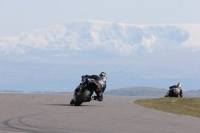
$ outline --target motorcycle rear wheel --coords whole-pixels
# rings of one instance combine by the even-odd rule
[[[83,102],[85,102],[90,95],[90,91],[87,89],[85,89],[79,97],[78,96],[74,102],[75,107],[76,106],[80,106]]]

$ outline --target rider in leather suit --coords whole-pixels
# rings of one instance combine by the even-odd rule
[[[179,88],[180,90],[180,96],[181,98],[183,94],[182,89],[182,87],[180,82],[179,81],[177,85],[169,86],[169,90],[167,94],[169,94],[170,91],[174,88]]]
[[[103,85],[102,90],[96,91],[95,89],[96,96],[94,96],[94,100],[102,101],[103,99],[103,92],[104,92],[106,88],[106,84],[107,74],[105,72],[101,72],[100,75],[83,75],[82,77],[82,81],[76,88],[74,92],[74,95],[79,92],[80,88],[81,89],[85,82],[87,78],[95,79],[97,76],[102,78],[103,83],[104,81],[104,87]],[[73,104],[73,99],[71,101]]]

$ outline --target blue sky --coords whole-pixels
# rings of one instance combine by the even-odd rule
[[[0,51],[12,49],[13,51],[18,50],[18,54],[4,54],[0,53],[0,68],[0,90],[7,89],[15,89],[29,91],[42,91],[46,90],[55,91],[72,91],[80,81],[81,74],[97,74],[103,71],[108,72],[108,89],[115,89],[121,87],[148,86],[165,88],[178,82],[183,82],[183,86],[187,89],[200,89],[199,84],[200,74],[199,51],[194,48],[199,48],[200,41],[199,37],[200,21],[200,1],[198,0],[123,0],[41,0],[19,0],[15,1],[11,0],[0,0]],[[45,40],[40,36],[45,37],[53,31],[66,30],[65,24],[81,20],[93,20],[126,24],[147,25],[147,30],[149,25],[175,24],[184,29],[178,30],[175,25],[171,30],[164,32],[161,31],[169,28],[157,27],[160,31],[150,27],[147,31],[152,35],[158,34],[156,39],[154,36],[144,39],[143,45],[147,47],[157,41],[157,44],[150,48],[156,49],[170,47],[167,43],[176,44],[176,49],[169,49],[162,51],[148,52],[144,54],[135,54],[128,56],[123,55],[109,52],[108,48],[100,48],[100,53],[98,48],[93,51],[74,51],[65,47],[66,49],[45,51],[46,45],[43,41],[51,43],[50,39],[55,39],[57,35],[50,36],[49,40]],[[172,35],[167,36],[172,31],[176,37],[182,36],[185,32],[184,38],[179,44]],[[75,35],[71,38],[76,41],[74,38],[78,31],[81,32],[81,23],[75,28]],[[129,51],[129,45],[121,45],[117,45],[119,51],[121,47]],[[163,33],[163,35],[173,40],[164,40],[167,38],[159,38],[159,33]],[[78,43],[73,46],[79,48],[84,47],[85,44]],[[50,44],[49,49],[59,46]],[[91,42],[87,47],[92,49],[96,44],[93,47]],[[140,33],[141,29],[136,27],[137,31],[134,33]],[[112,43],[119,40],[107,40]],[[110,46],[110,51],[114,50],[111,44]],[[98,29],[98,22],[94,27]],[[96,32],[94,34],[105,35]],[[113,33],[115,29],[110,28]],[[141,37],[146,37],[142,33]],[[40,39],[36,37],[38,34]],[[162,47],[159,43],[163,43]],[[180,34],[175,31],[180,31]],[[96,55],[95,50],[98,51]],[[90,28],[85,30],[91,30]],[[38,44],[34,43],[38,41]],[[185,49],[180,49],[182,47]]]
[[[15,1],[11,0],[0,0],[0,37],[7,36],[15,36],[22,32],[28,32],[34,29],[43,28],[57,24],[77,20],[95,20],[115,22],[121,23],[140,24],[171,24],[180,23],[184,24],[193,23],[200,23],[200,19],[199,15],[200,9],[200,0],[158,0],[107,0],[57,0],[19,0]]]

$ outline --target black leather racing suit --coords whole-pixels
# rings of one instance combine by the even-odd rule
[[[96,79],[98,77],[102,78],[102,80],[104,83],[103,88],[102,86],[102,90],[97,91],[99,92],[95,91],[95,92],[97,96],[93,97],[99,101],[102,101],[103,99],[103,92],[105,91],[106,87],[106,81],[107,80],[103,79],[103,77],[96,75],[83,75],[82,77],[82,81],[79,85],[78,87],[77,85],[77,89],[76,87],[75,92],[80,90],[83,85],[84,84],[86,79],[89,78]]]
[[[169,91],[170,91],[174,88],[180,88],[176,85],[172,85],[174,86],[169,86]],[[181,87],[180,90],[180,97],[182,97],[183,93]]]

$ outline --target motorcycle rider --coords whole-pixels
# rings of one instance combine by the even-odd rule
[[[179,94],[181,98],[183,94],[182,90],[182,86],[180,82],[178,82],[177,85],[169,86],[169,90],[167,94],[165,95],[168,95],[170,91],[174,88],[179,88],[180,90],[180,94]]]
[[[84,86],[84,84],[87,79],[87,78],[96,79],[94,78],[98,76],[102,78],[102,81],[104,82],[103,86],[104,85],[102,88],[102,90],[97,91],[95,89],[96,96],[94,96],[94,100],[102,101],[103,99],[103,92],[104,92],[106,88],[106,84],[107,74],[104,72],[102,72],[98,75],[85,75],[81,76],[82,80],[82,82],[78,85],[74,91],[74,95],[76,95],[76,93],[78,93],[80,89]],[[72,99],[70,103],[71,104],[73,104],[74,100]],[[90,100],[88,102],[92,100],[90,98]]]

